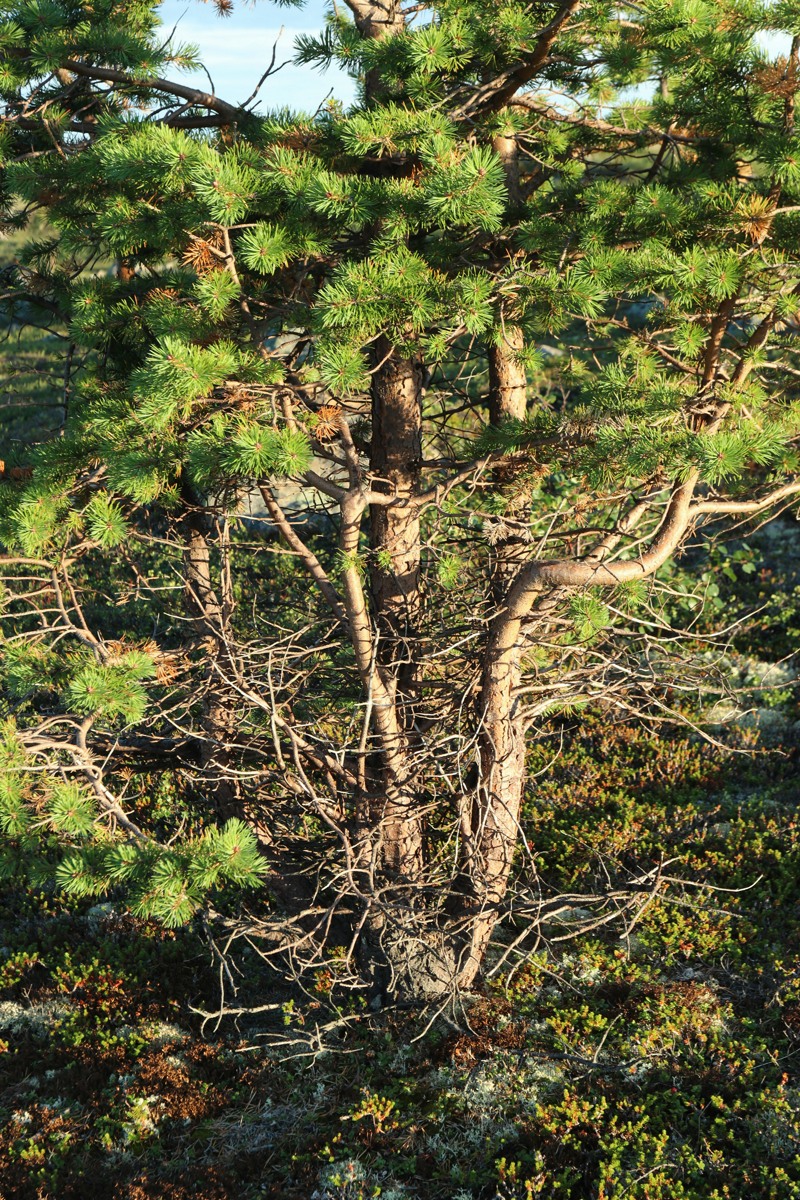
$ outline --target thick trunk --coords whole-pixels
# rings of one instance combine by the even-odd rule
[[[371,829],[363,844],[371,847],[378,832],[381,861],[391,876],[401,880],[416,880],[422,867],[422,827],[417,808],[407,733],[412,720],[405,699],[414,679],[414,665],[407,641],[416,624],[419,607],[420,532],[418,516],[407,504],[418,488],[421,437],[420,370],[416,364],[393,356],[385,339],[378,339],[376,362],[381,363],[373,379],[372,398],[373,431],[370,461],[374,489],[396,497],[396,504],[372,507],[370,514],[370,580],[377,645],[357,572],[348,570],[345,579],[346,604],[354,647],[377,745],[370,773],[370,791],[379,795],[378,805],[364,805]],[[346,0],[362,38],[379,40],[403,31],[406,18],[397,0]],[[373,959],[384,991],[388,983],[384,956],[382,920],[368,913],[364,949]],[[368,71],[363,84],[368,105],[380,99],[386,87],[380,66]],[[343,514],[343,550],[358,551],[357,527]]]
[[[370,766],[369,791],[379,797],[370,807],[369,822],[380,838],[380,856],[390,875],[399,880],[418,879],[422,866],[422,827],[410,750],[410,735],[413,725],[412,700],[418,670],[412,647],[420,606],[420,526],[418,512],[409,502],[419,489],[421,453],[421,367],[417,362],[396,355],[387,339],[381,337],[373,348],[377,367],[372,382],[372,434],[370,464],[373,490],[393,497],[392,504],[371,506],[369,518],[371,611],[378,640],[375,644],[359,581],[351,572],[345,582],[348,616],[377,744]],[[407,18],[397,0],[346,0],[362,38],[378,41],[402,32]],[[366,103],[378,101],[387,87],[380,67],[368,71],[364,83]],[[348,551],[357,551],[357,538],[344,537],[354,540]]]
[[[379,40],[400,32],[405,28],[405,16],[397,0],[346,0],[347,5],[353,10],[356,26],[363,38]],[[364,82],[365,96],[368,103],[379,100],[387,88],[381,67],[375,67],[366,73]]]
[[[381,736],[381,751],[373,765],[371,786],[384,796],[382,843],[384,861],[393,875],[404,878],[418,878],[422,864],[422,831],[416,798],[417,788],[410,760],[413,740],[413,709],[419,666],[415,651],[415,638],[419,616],[421,543],[419,512],[412,502],[419,489],[421,454],[421,397],[422,371],[418,362],[395,355],[382,338],[376,350],[381,364],[372,380],[372,436],[370,462],[373,489],[392,498],[391,503],[372,505],[370,511],[370,589],[378,641],[373,670],[380,671],[392,700],[391,710],[375,708],[375,724]]]
[[[419,364],[410,359],[395,357],[382,339],[378,351],[384,361],[374,377],[372,391],[372,434],[370,462],[374,490],[392,497],[392,503],[372,506],[370,513],[370,580],[373,606],[379,634],[378,661],[394,669],[399,706],[402,710],[409,704],[418,665],[414,659],[414,638],[419,617],[421,545],[419,510],[412,502],[419,489],[420,476],[422,416],[421,399],[422,372]],[[411,724],[410,719],[400,721],[407,726]]]

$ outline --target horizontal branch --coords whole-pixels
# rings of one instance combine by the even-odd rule
[[[162,118],[149,118],[149,123],[163,125],[179,129],[195,129],[216,128],[230,123],[230,117],[219,115],[193,116],[180,116],[168,114]],[[62,133],[95,136],[99,133],[98,123],[91,121],[72,121],[67,125],[59,128]],[[37,132],[43,129],[43,121],[30,117],[18,117],[5,115],[4,120],[8,123],[13,122],[17,127],[26,131]]]
[[[316,472],[312,470],[307,470],[303,476],[304,480],[321,492],[340,503],[347,494],[347,489],[320,475]]]
[[[793,496],[800,495],[800,481],[794,481],[781,487],[759,499],[747,501],[733,501],[709,500],[699,501],[691,506],[690,517],[701,514],[724,515],[743,515],[759,513]]]
[[[515,96],[508,102],[510,107],[519,107],[552,121],[573,125],[622,138],[638,141],[645,139],[652,142],[664,140],[687,145],[695,144],[699,139],[695,136],[680,134],[670,131],[659,130],[649,126],[637,129],[633,129],[611,123],[598,118],[590,118],[568,113],[562,113],[552,105],[545,106],[526,96]]]
[[[19,565],[30,566],[35,566],[45,568],[49,574],[53,569],[53,564],[45,560],[35,558],[21,557],[10,555],[0,555],[0,567],[5,566],[15,566]]]
[[[95,66],[72,59],[68,59],[62,64],[63,68],[74,74],[91,79],[118,84],[138,89],[157,91],[171,95],[193,104],[200,105],[231,120],[240,119],[244,114],[241,109],[212,94],[158,77],[147,79],[136,78],[118,69]]]

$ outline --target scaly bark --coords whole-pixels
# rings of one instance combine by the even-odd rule
[[[481,696],[482,721],[479,738],[480,777],[473,804],[462,823],[465,846],[464,860],[470,886],[463,912],[469,923],[468,936],[461,948],[459,986],[470,987],[485,957],[500,904],[506,895],[519,828],[519,819],[524,789],[524,741],[518,718],[515,690],[519,680],[524,625],[535,606],[544,620],[559,590],[612,585],[650,576],[675,553],[690,525],[693,512],[692,500],[700,473],[693,471],[685,482],[675,484],[658,530],[650,545],[638,558],[607,563],[603,560],[616,544],[614,536],[603,539],[595,553],[582,560],[532,561],[519,568],[503,607],[492,622],[485,658]],[[642,504],[636,504],[620,526],[630,529],[640,519]]]
[[[467,919],[467,936],[461,948],[458,981],[461,988],[471,986],[483,962],[496,921],[499,907],[506,893],[518,834],[519,818],[525,783],[525,730],[516,712],[515,691],[520,679],[520,650],[518,630],[503,623],[494,629],[487,648],[480,702],[482,719],[479,735],[479,778],[474,800],[462,810],[463,877],[467,885],[460,916]]]
[[[353,14],[355,24],[361,36],[367,39],[379,40],[403,31],[405,24],[405,15],[397,0],[344,0],[347,6]],[[386,88],[380,67],[375,67],[366,74],[364,83],[367,102],[369,103],[379,98]]]
[[[380,339],[377,349],[380,364],[372,383],[372,434],[370,464],[373,491],[393,497],[390,503],[371,505],[369,517],[371,600],[377,634],[377,644],[372,671],[379,672],[392,705],[374,711],[374,722],[380,735],[380,751],[373,764],[371,786],[385,797],[382,834],[384,861],[393,875],[403,878],[418,878],[422,864],[422,829],[416,800],[417,788],[410,760],[414,699],[420,671],[415,649],[420,607],[421,530],[418,507],[413,503],[420,484],[422,410],[421,405],[422,371],[419,363],[395,355],[385,339]]]
[[[508,419],[524,419],[527,407],[527,384],[525,368],[518,358],[524,349],[524,332],[516,325],[510,324],[503,328],[499,344],[489,347],[488,355],[489,365],[489,415],[491,424],[498,425]]]
[[[382,338],[377,352],[384,361],[374,376],[372,387],[372,437],[370,451],[370,466],[374,490],[392,496],[392,503],[372,506],[370,512],[370,585],[379,638],[378,659],[384,665],[392,665],[396,673],[396,695],[401,708],[408,703],[418,664],[414,661],[413,640],[417,630],[420,607],[421,532],[418,507],[413,504],[420,482],[422,415],[421,396],[422,372],[418,362],[395,356]]]

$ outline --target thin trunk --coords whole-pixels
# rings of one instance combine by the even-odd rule
[[[511,528],[493,543],[490,569],[491,589],[498,613],[489,632],[479,704],[478,780],[475,792],[462,800],[461,920],[466,919],[466,934],[460,947],[458,984],[465,988],[472,985],[488,949],[498,910],[506,894],[519,827],[519,818],[525,783],[525,729],[516,709],[515,692],[520,680],[522,651],[519,625],[505,620],[504,605],[509,586],[528,548],[525,537]],[[495,427],[509,420],[523,420],[527,409],[527,378],[521,355],[525,345],[523,330],[511,321],[503,321],[498,342],[489,347],[489,420]],[[493,140],[493,147],[504,165],[510,210],[522,204],[517,140],[501,134]]]
[[[486,954],[500,906],[506,894],[519,828],[519,819],[525,784],[525,736],[522,721],[515,711],[515,690],[519,682],[521,653],[517,637],[510,635],[504,621],[492,636],[487,651],[481,699],[482,723],[479,736],[479,780],[472,804],[464,809],[462,820],[463,870],[468,889],[461,913],[468,919],[467,936],[460,955],[458,983],[462,988],[471,986]]]
[[[524,331],[501,310],[499,335],[496,343],[488,347],[489,390],[488,403],[490,424],[497,427],[510,420],[524,420],[527,409],[527,376],[522,356],[525,348]],[[499,604],[517,565],[527,546],[523,537],[510,530],[494,542],[491,571],[493,598]],[[508,208],[512,214],[523,202],[520,181],[519,147],[515,138],[502,134],[493,138],[493,147],[503,166],[508,197]],[[495,479],[497,484],[502,483],[496,472]]]
[[[521,420],[525,417],[527,406],[527,382],[525,369],[520,359],[524,346],[524,333],[518,326],[509,324],[503,328],[499,343],[489,347],[489,418],[492,425],[497,426],[510,419]],[[500,606],[506,591],[520,563],[529,551],[529,541],[525,521],[515,520],[513,498],[506,520],[498,526],[492,546],[490,573],[492,595],[496,606]],[[502,487],[504,481],[500,470],[493,472],[495,486]]]
[[[471,986],[486,954],[500,905],[506,893],[518,831],[518,824],[525,783],[525,733],[522,718],[516,713],[515,692],[520,680],[522,654],[520,632],[516,622],[510,630],[504,615],[504,602],[509,585],[529,547],[522,537],[510,533],[494,542],[490,570],[492,591],[498,612],[489,634],[479,703],[478,780],[475,792],[462,798],[462,843],[460,916],[468,928],[460,949],[459,987]],[[494,425],[508,418],[522,419],[526,408],[526,377],[518,356],[524,345],[522,332],[517,326],[508,326],[501,344],[490,349],[490,419]]]
[[[200,769],[209,800],[219,818],[242,817],[243,811],[239,789],[235,778],[233,745],[238,724],[237,697],[220,677],[220,673],[229,678],[236,673],[236,666],[230,659],[229,643],[226,634],[232,611],[229,582],[223,565],[221,583],[222,599],[218,594],[212,579],[208,515],[194,503],[194,496],[185,495],[191,506],[185,517],[185,551],[184,555],[185,601],[195,634],[204,640],[208,665],[205,694],[203,699],[202,732],[198,753]]]
[[[520,836],[520,818],[526,783],[526,726],[517,695],[522,673],[522,658],[529,639],[523,632],[523,621],[534,613],[542,631],[562,603],[565,589],[549,588],[521,597],[517,584],[510,589],[504,606],[492,622],[485,657],[481,697],[482,723],[478,734],[479,780],[467,821],[463,824],[465,900],[461,914],[465,930],[459,948],[459,987],[470,988],[484,961],[501,906],[507,894],[516,846]]]
[[[501,335],[497,344],[489,347],[489,415],[491,424],[498,425],[509,419],[523,419],[526,413],[527,399],[527,385],[525,368],[520,359],[525,344],[523,331],[501,312]],[[523,204],[520,176],[519,148],[515,137],[500,133],[493,138],[492,147],[503,165],[510,216]]]
[[[355,564],[347,566],[343,574],[343,598],[357,665],[368,706],[367,718],[376,736],[376,751],[370,790],[378,800],[371,802],[366,797],[361,806],[360,824],[363,830],[362,843],[365,853],[370,853],[376,831],[380,837],[382,858],[392,874],[406,879],[417,877],[421,866],[421,824],[416,815],[414,780],[407,736],[403,728],[398,709],[396,679],[392,666],[379,662],[373,626],[359,569]],[[357,493],[351,492],[342,504],[342,550],[347,560],[357,553],[363,503]]]
[[[520,207],[524,199],[521,186],[518,143],[515,137],[505,133],[496,135],[493,139],[492,147],[500,159],[504,169],[509,209],[514,210]]]
[[[358,550],[364,503],[357,489],[352,488],[342,502],[341,548],[346,564],[342,578],[343,603],[360,679],[367,702],[366,725],[374,733],[375,751],[369,790],[358,793],[356,816],[356,841],[358,866],[364,877],[364,892],[369,896],[375,881],[375,873],[405,882],[418,878],[422,862],[422,829],[416,814],[415,791],[407,737],[400,724],[396,700],[396,683],[392,671],[377,661],[375,632],[359,567],[352,561]],[[367,900],[359,939],[361,964],[371,974],[376,998],[385,1000],[394,983],[395,973],[386,939],[386,920],[384,907]]]
[[[489,417],[492,425],[498,425],[509,419],[524,420],[527,407],[527,384],[525,368],[520,359],[524,346],[524,333],[517,325],[507,324],[502,330],[500,343],[489,348]]]

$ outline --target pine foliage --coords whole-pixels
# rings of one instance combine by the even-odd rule
[[[197,912],[215,889],[256,886],[267,872],[253,831],[239,819],[217,821],[206,795],[205,820],[165,820],[146,810],[127,826],[86,764],[87,736],[119,784],[126,770],[113,757],[194,738],[197,774],[209,788],[217,742],[207,732],[217,688],[227,688],[228,743],[256,745],[240,776],[265,807],[275,775],[315,810],[279,827],[323,840],[337,825],[302,771],[347,781],[346,810],[368,751],[341,749],[376,697],[356,699],[358,638],[398,626],[373,607],[398,565],[376,538],[374,511],[347,542],[334,502],[347,485],[377,508],[389,495],[369,398],[387,362],[410,364],[420,381],[422,433],[402,464],[423,494],[419,608],[407,619],[435,665],[420,684],[447,691],[440,661],[473,677],[484,654],[503,565],[567,560],[584,564],[590,538],[614,538],[626,503],[646,500],[643,531],[622,539],[614,561],[634,557],[656,532],[671,490],[691,480],[697,496],[741,502],[798,477],[800,257],[800,144],[795,126],[800,9],[722,0],[590,0],[571,16],[551,2],[439,0],[387,36],[370,37],[334,5],[321,34],[297,39],[296,61],[310,67],[339,63],[359,81],[359,100],[348,110],[332,102],[313,115],[216,105],[166,85],[197,56],[164,36],[151,0],[2,0],[0,26],[4,230],[20,233],[38,211],[49,225],[2,274],[8,322],[58,328],[63,344],[63,426],[56,436],[0,454],[0,541],[18,594],[0,650],[0,702],[17,720],[3,724],[0,812],[5,870],[43,862],[60,887],[80,898],[126,891],[135,912],[176,926]],[[231,525],[270,483],[318,486],[313,526],[330,536],[319,558],[290,542],[294,592],[266,552],[230,576]],[[606,593],[578,586],[564,603],[559,628],[531,671],[562,650],[573,664],[608,637],[616,619]],[[506,345],[528,381],[526,415],[489,420],[490,365]],[[71,738],[32,780],[26,772],[37,708]],[[335,614],[320,617],[301,569],[310,566]],[[631,614],[646,602],[635,582],[616,601]],[[320,671],[299,702],[287,689],[307,669]],[[27,567],[44,572],[32,609],[25,589]],[[273,708],[304,731],[285,744]],[[788,37],[787,54],[765,48],[765,33]],[[344,636],[340,592],[359,636]],[[443,644],[456,627],[470,652]],[[267,627],[286,660],[263,646]],[[367,598],[352,619],[359,582]],[[439,804],[439,776],[425,803]]]

